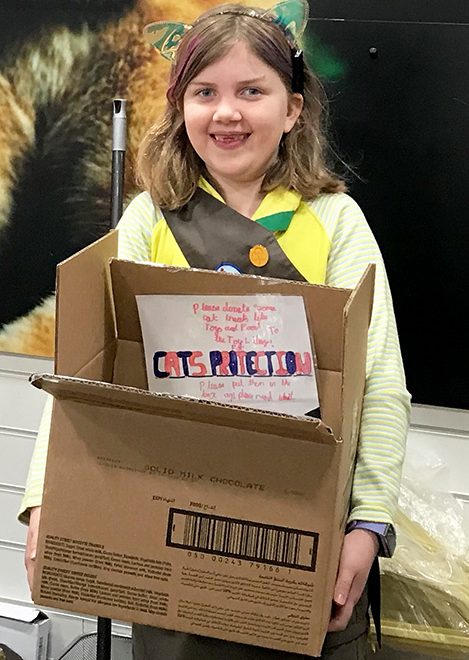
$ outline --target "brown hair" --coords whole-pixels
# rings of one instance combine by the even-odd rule
[[[162,208],[175,209],[185,204],[195,192],[201,175],[208,177],[204,164],[193,148],[186,133],[182,109],[183,96],[190,81],[209,65],[220,58],[238,41],[245,41],[256,56],[276,71],[288,90],[292,90],[292,77],[291,46],[281,29],[271,22],[247,14],[252,8],[239,5],[223,5],[210,10],[201,16],[181,41],[171,73],[167,105],[161,120],[148,130],[140,146],[137,163],[137,176],[139,184],[150,192],[153,202]],[[346,191],[345,184],[329,170],[324,159],[327,143],[323,129],[326,100],[321,83],[305,63],[304,78],[304,106],[295,126],[281,140],[278,157],[265,174],[261,192],[267,192],[279,186],[298,191],[304,199],[311,200],[321,193]]]

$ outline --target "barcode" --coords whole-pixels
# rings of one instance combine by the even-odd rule
[[[170,508],[166,542],[168,546],[254,561],[269,564],[311,571],[315,571],[319,538],[319,534],[315,532],[266,525],[261,523],[199,513]]]

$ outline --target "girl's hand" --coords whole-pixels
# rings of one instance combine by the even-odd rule
[[[30,518],[26,544],[25,557],[25,565],[27,572],[27,577],[30,590],[32,591],[37,545],[39,523],[41,511],[41,506],[30,508]]]
[[[378,539],[373,532],[362,529],[356,529],[345,535],[334,594],[332,611],[328,629],[329,632],[344,630],[351,618],[352,612],[366,585],[370,570],[379,548]]]

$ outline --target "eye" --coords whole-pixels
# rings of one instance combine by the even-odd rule
[[[204,89],[197,90],[194,95],[204,98],[208,98],[213,95],[214,91],[213,89],[207,88],[202,88]]]
[[[249,87],[242,90],[242,93],[244,96],[253,97],[261,95],[263,93],[257,88],[253,87]]]

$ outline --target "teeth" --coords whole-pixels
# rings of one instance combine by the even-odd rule
[[[247,139],[247,135],[245,134],[222,135],[215,135],[217,134],[213,135],[213,136],[216,141],[228,141],[239,140],[243,140]]]

